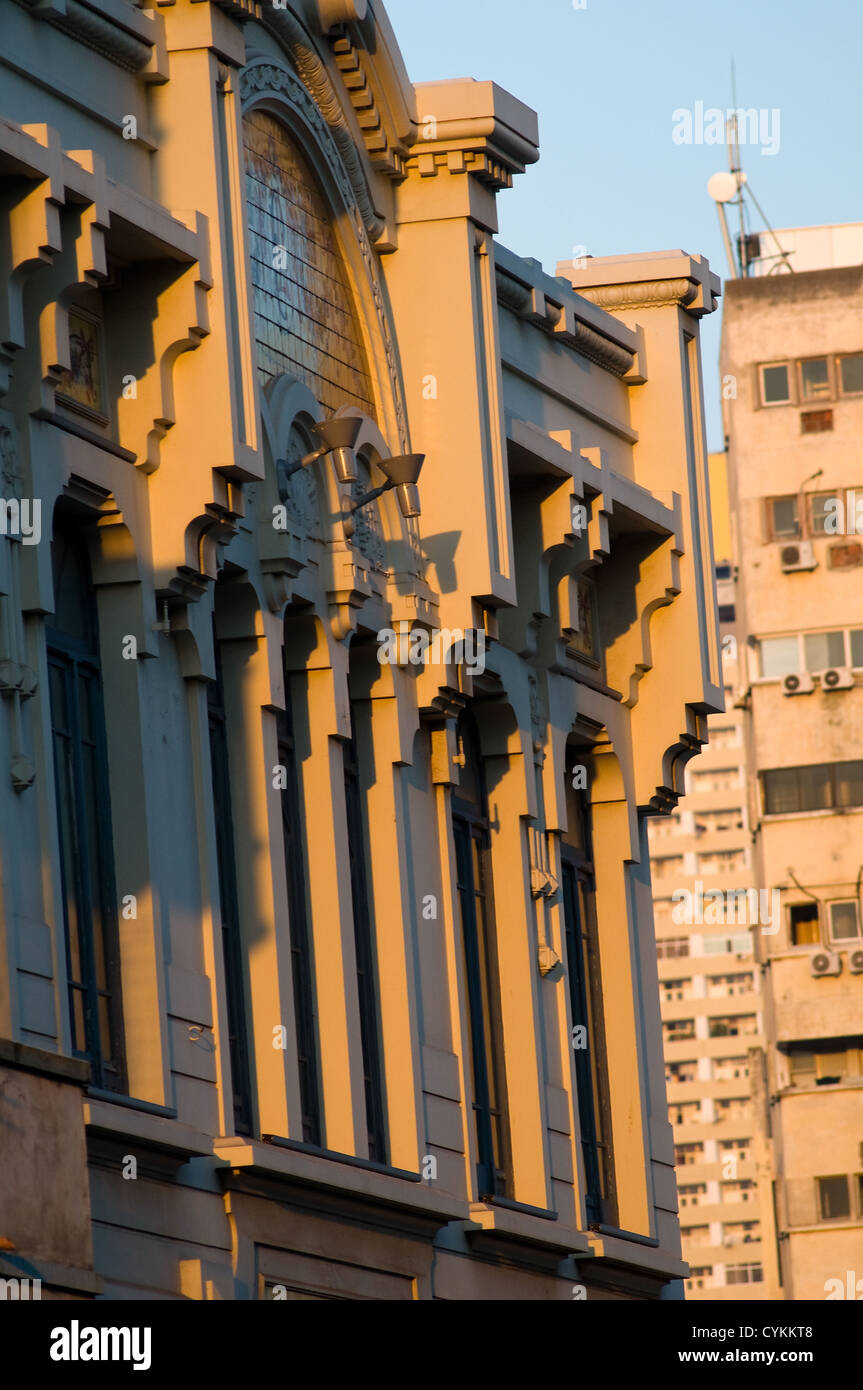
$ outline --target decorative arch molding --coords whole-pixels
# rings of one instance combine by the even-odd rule
[[[241,73],[240,86],[244,116],[257,107],[267,109],[286,124],[295,136],[300,135],[303,154],[310,159],[331,198],[340,205],[354,230],[354,246],[343,237],[343,247],[353,274],[353,288],[366,312],[360,317],[378,327],[366,344],[375,375],[379,400],[398,439],[401,452],[410,452],[405,403],[392,328],[372,241],[383,230],[383,222],[373,210],[368,186],[352,135],[345,124],[340,105],[320,60],[314,57],[326,84],[319,81],[313,86],[315,97],[291,69],[270,57],[253,59]]]

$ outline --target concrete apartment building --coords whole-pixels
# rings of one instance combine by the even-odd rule
[[[674,1131],[683,1254],[691,1269],[685,1286],[687,1299],[748,1300],[777,1297],[769,1155],[759,1138],[752,1099],[752,1084],[758,1085],[764,1042],[764,1000],[750,922],[750,891],[756,887],[747,796],[743,712],[734,704],[739,681],[734,579],[725,454],[710,455],[711,510],[726,708],[708,718],[709,743],[686,772],[686,793],[675,812],[649,821],[649,829],[669,1115]]]
[[[50,1299],[654,1299],[683,1293],[673,1140],[667,1117],[646,827],[649,813],[674,806],[723,694],[709,532],[698,321],[715,307],[719,284],[702,258],[674,251],[593,261],[556,279],[496,243],[496,200],[538,155],[536,115],[490,81],[411,84],[380,0],[185,0],[148,6],[121,0],[7,1],[0,66],[0,419],[5,533],[0,537],[0,1272],[5,1293],[36,1278]]]
[[[777,241],[799,251],[806,269],[727,282],[721,360],[736,574],[737,633],[742,659],[737,703],[743,712],[754,874],[758,885],[781,896],[779,931],[752,933],[763,982],[767,1096],[753,1114],[773,1163],[782,1298],[851,1297],[863,1270],[863,945],[860,896],[863,873],[863,504],[863,301],[863,248],[857,227],[779,231]]]

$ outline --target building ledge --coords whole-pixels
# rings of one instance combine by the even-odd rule
[[[174,1118],[132,1105],[87,1096],[84,1102],[84,1121],[88,1137],[88,1146],[93,1157],[109,1157],[113,1146],[111,1141],[122,1140],[121,1147],[127,1147],[131,1141],[153,1155],[160,1155],[173,1167],[181,1166],[193,1157],[211,1156],[213,1151],[212,1138]],[[98,1140],[107,1140],[109,1144],[99,1144]]]
[[[418,1175],[351,1159],[348,1155],[332,1154],[238,1137],[225,1137],[214,1140],[213,1153],[222,1162],[217,1174],[225,1186],[284,1201],[289,1193],[297,1205],[309,1205],[320,1214],[324,1210],[323,1194],[329,1192],[342,1207],[359,1203],[366,1212],[371,1208],[416,1218],[423,1225],[431,1223],[435,1229],[454,1220],[465,1220],[469,1215],[468,1203],[453,1194],[438,1192]]]
[[[590,1232],[588,1236],[595,1260],[607,1261],[611,1264],[634,1268],[668,1279],[687,1278],[690,1266],[681,1258],[668,1251],[615,1236]]]
[[[68,1057],[7,1039],[0,1038],[0,1065],[41,1075],[54,1080],[85,1087],[90,1081],[90,1064],[82,1060]]]

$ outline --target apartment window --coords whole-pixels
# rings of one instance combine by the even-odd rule
[[[666,1064],[666,1080],[671,1083],[694,1082],[697,1078],[697,1063],[694,1059],[680,1062]]]
[[[473,1106],[477,1160],[477,1185],[479,1198],[508,1194],[509,1167],[504,1088],[505,1083],[491,868],[489,816],[483,766],[475,723],[471,715],[463,714],[459,723],[459,745],[464,758],[457,794],[452,802],[464,972],[467,989],[472,1068]]]
[[[689,1206],[697,1206],[706,1195],[707,1188],[705,1183],[696,1183],[698,1184],[678,1185],[678,1192],[681,1208]]]
[[[788,1060],[791,1083],[795,1085],[827,1085],[839,1082],[847,1077],[857,1077],[863,1075],[863,1037],[858,1036],[821,1044],[816,1050],[810,1047],[794,1047],[790,1050]]]
[[[675,1166],[690,1166],[704,1162],[704,1144],[700,1142],[675,1144]]]
[[[832,396],[828,359],[823,357],[800,361],[799,368],[800,395],[802,401],[814,401],[828,399]]]
[[[804,634],[803,638],[805,669],[811,672],[843,665],[845,658],[845,634],[842,630]]]
[[[686,1019],[682,1020],[663,1020],[663,1029],[665,1040],[669,1042],[688,1040],[695,1037],[695,1030],[694,1019]]]
[[[688,957],[690,953],[690,943],[688,937],[675,937],[657,940],[657,959]]]
[[[702,939],[702,951],[703,955],[725,954],[750,955],[752,951],[752,943],[749,931],[728,935],[705,935]]]
[[[811,531],[816,535],[852,535],[858,533],[858,522],[863,506],[863,488],[859,486],[849,489],[841,488],[810,494]]]
[[[572,1026],[584,1030],[580,1035],[587,1039],[587,1047],[573,1047],[579,1123],[586,1181],[586,1215],[588,1223],[611,1219],[614,1182],[610,1144],[610,1099],[602,1011],[602,996],[596,924],[594,877],[590,844],[589,808],[584,792],[567,791],[567,837],[563,844],[562,879],[567,966]]]
[[[768,364],[760,366],[761,392],[762,405],[782,404],[787,403],[791,400],[789,363]]]
[[[250,1062],[248,1048],[248,1020],[233,827],[227,717],[221,647],[214,630],[216,679],[207,684],[209,733],[221,922],[221,933],[225,982],[235,1130],[238,1134],[252,1134],[252,1095]]]
[[[735,620],[735,604],[720,604],[718,607],[718,617],[720,623],[733,623]]]
[[[723,1204],[736,1204],[753,1200],[755,1193],[755,1183],[751,1180],[728,1181],[721,1184],[721,1200]]]
[[[731,566],[728,564],[717,564],[715,567],[715,576],[717,580],[729,580],[731,577]]]
[[[783,540],[800,537],[801,531],[798,507],[798,496],[790,495],[768,499],[767,503],[768,511],[768,521],[770,538],[774,540]]]
[[[708,977],[708,997],[724,997],[752,992],[753,986],[753,974],[746,972]]]
[[[726,1139],[719,1142],[719,1150],[721,1154],[734,1155],[741,1162],[746,1161],[749,1156],[749,1141],[746,1139]]]
[[[745,1263],[747,1264],[726,1265],[726,1285],[734,1285],[763,1282],[763,1269],[761,1263]]]
[[[828,905],[831,939],[835,942],[842,942],[850,940],[856,941],[860,937],[859,908],[856,900],[831,901]]]
[[[793,767],[766,771],[762,774],[764,794],[764,814],[786,814],[803,811],[863,805],[863,760]]]
[[[798,636],[762,639],[759,643],[761,677],[766,678],[781,678],[788,674],[797,673],[801,668]]]
[[[713,1274],[713,1266],[703,1267],[690,1266],[690,1277],[684,1282],[688,1290],[710,1287]]]
[[[55,612],[46,627],[63,918],[72,1052],[90,1061],[94,1085],[118,1092],[125,1088],[117,910],[105,724],[103,711],[98,620],[85,534],[80,527],[58,513],[55,517],[52,550]]]
[[[760,1226],[757,1220],[751,1221],[729,1222],[723,1224],[723,1244],[729,1245],[741,1243],[749,1243],[760,1238]]]
[[[746,1057],[729,1057],[721,1059],[715,1059],[713,1066],[713,1079],[719,1081],[746,1079],[749,1074],[749,1066]]]
[[[664,994],[664,1001],[668,1003],[676,1001],[682,1001],[686,996],[687,988],[691,983],[691,979],[663,980],[662,987]]]
[[[816,945],[820,943],[819,912],[817,903],[808,903],[791,905],[788,910],[790,940],[793,946],[801,946]]]
[[[716,1015],[708,1019],[708,1033],[711,1038],[733,1036],[747,1036],[754,1035],[757,1031],[757,1021],[755,1015],[742,1015],[720,1016]]]
[[[851,1215],[851,1199],[848,1175],[838,1175],[816,1178],[819,1216],[820,1221],[825,1222],[849,1219]]]
[[[681,1227],[681,1235],[682,1239],[692,1246],[707,1246],[711,1245],[710,1226],[706,1224]]]
[[[286,710],[277,712],[278,751],[279,763],[285,770],[285,784],[281,794],[282,820],[289,909],[293,990],[303,1138],[304,1142],[317,1146],[322,1144],[321,1110],[318,1071],[318,1048],[313,967],[306,888],[307,884],[306,867],[291,702],[291,676],[285,671]]]
[[[365,799],[362,786],[356,735],[356,702],[351,700],[351,738],[343,744],[343,758],[356,962],[356,973],[360,1022],[368,1148],[368,1157],[380,1163],[387,1161],[384,1089],[380,1036],[379,1000],[366,852],[366,829],[363,804]]]
[[[819,672],[829,668],[856,664],[855,658],[863,659],[863,636],[858,631],[834,630],[763,639],[759,642],[760,674],[763,679],[780,679],[786,675],[802,671]]]
[[[839,381],[841,395],[851,395],[863,393],[863,352],[839,356],[837,360],[839,369]]]

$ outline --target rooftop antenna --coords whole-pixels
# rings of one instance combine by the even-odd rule
[[[741,165],[739,127],[739,109],[737,102],[735,65],[731,59],[731,83],[733,107],[726,117],[726,135],[728,151],[729,171],[714,174],[708,182],[708,192],[716,203],[727,261],[731,278],[749,277],[755,261],[769,259],[762,254],[759,234],[748,234],[744,192],[745,188],[766,230],[772,238],[777,249],[770,275],[779,271],[793,271],[790,261],[790,253],[783,250],[774,231],[749,184]],[[736,204],[739,216],[739,231],[737,237],[737,257],[733,252],[725,208],[728,203]]]

